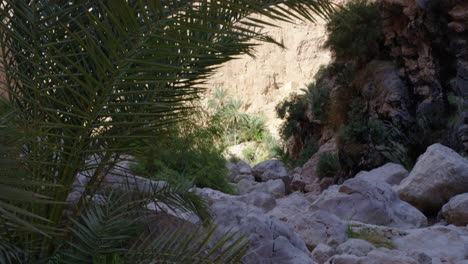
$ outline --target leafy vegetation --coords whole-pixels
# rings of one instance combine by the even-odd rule
[[[340,171],[341,167],[338,156],[336,153],[326,152],[327,153],[322,153],[319,157],[319,159],[317,165],[316,172],[319,179],[328,178],[326,177],[332,178],[336,176],[339,171]]]
[[[7,146],[17,154],[4,158],[13,164],[12,170],[23,169],[26,176],[5,177],[2,169],[0,179],[1,241],[0,249],[13,249],[5,255],[6,263],[16,263],[15,258],[26,258],[29,263],[60,261],[62,248],[55,242],[60,241],[69,242],[71,236],[102,224],[110,212],[93,206],[98,203],[87,203],[89,197],[97,198],[100,191],[100,177],[107,172],[127,154],[139,153],[148,148],[135,141],[159,140],[170,132],[173,124],[184,119],[193,108],[188,103],[197,99],[204,79],[220,64],[239,54],[249,53],[253,44],[247,40],[255,39],[279,44],[259,31],[263,22],[245,18],[252,13],[259,12],[270,18],[286,20],[290,17],[298,16],[313,20],[312,13],[327,14],[331,6],[325,1],[250,1],[238,0],[208,1],[84,1],[50,0],[2,1],[0,31],[2,35],[0,69],[5,78],[1,88],[11,106],[0,118],[1,132],[20,136],[19,140]],[[110,242],[112,237],[118,237],[104,249],[105,254],[97,253],[91,261],[95,263],[122,262],[129,259],[138,263],[167,261],[158,259],[160,255],[170,257],[170,261],[196,263],[237,263],[240,259],[223,250],[220,255],[206,256],[206,247],[191,249],[191,239],[200,238],[204,241],[207,236],[162,236],[153,241],[163,241],[158,244],[146,242],[139,244],[163,252],[159,255],[146,254],[130,258],[121,252],[128,244],[120,240],[138,233],[131,222],[131,233],[119,238],[119,228],[111,225],[110,235],[102,234],[101,240]],[[90,180],[77,204],[72,207],[65,201],[77,174],[85,171],[90,172]],[[163,196],[153,193],[155,199],[176,207],[191,203],[195,197],[165,191]],[[93,249],[83,248],[87,255],[79,256],[88,261]],[[71,241],[78,244],[89,237],[75,238]],[[112,224],[130,224],[123,219]],[[231,239],[220,239],[220,245]],[[275,8],[282,3],[288,8]],[[96,225],[89,225],[97,218]]]
[[[383,38],[382,27],[382,19],[379,10],[379,4],[376,2],[372,2],[365,0],[354,0],[349,2],[342,8],[333,13],[327,23],[328,37],[324,46],[331,49],[337,61],[358,60],[362,63],[367,61],[375,56],[379,54],[379,42]]]
[[[319,147],[317,142],[312,138],[306,145],[302,150],[299,155],[298,159],[294,162],[294,167],[302,167],[310,158],[313,155],[318,151]]]
[[[227,170],[225,166],[226,161],[223,153],[224,149],[216,142],[220,140],[220,136],[209,128],[197,127],[187,121],[171,130],[170,134],[158,141],[144,140],[140,144],[148,147],[135,157],[137,162],[133,168],[136,174],[153,180],[164,181],[174,184],[179,184],[183,183],[193,186],[202,187],[207,187],[229,193],[235,193],[233,186],[228,183],[227,176]]]

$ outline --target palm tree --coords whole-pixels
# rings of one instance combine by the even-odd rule
[[[1,23],[0,30],[3,39],[0,44],[0,68],[5,77],[0,89],[6,92],[11,109],[0,117],[0,125],[5,129],[21,132],[21,143],[16,145],[21,157],[26,176],[15,183],[7,182],[1,176],[1,186],[11,190],[23,190],[39,201],[26,205],[2,196],[1,210],[10,212],[11,217],[1,220],[10,223],[15,217],[17,222],[43,231],[16,233],[9,241],[24,242],[17,245],[28,250],[35,260],[47,258],[54,250],[54,239],[66,237],[65,227],[70,221],[63,218],[67,196],[78,173],[82,171],[93,171],[85,188],[85,192],[72,214],[77,217],[85,209],[86,197],[92,197],[99,188],[101,179],[121,158],[121,154],[131,154],[139,150],[132,142],[144,139],[157,140],[172,123],[182,120],[190,109],[188,102],[197,99],[204,81],[217,66],[239,54],[248,53],[254,45],[247,40],[255,39],[277,43],[260,31],[265,21],[248,16],[257,12],[268,18],[287,21],[298,17],[313,20],[313,14],[327,15],[332,7],[326,0],[201,0],[197,1],[185,0],[3,0],[0,4]],[[28,178],[28,185],[18,188],[19,183],[25,183]],[[90,164],[86,160],[99,160]]]

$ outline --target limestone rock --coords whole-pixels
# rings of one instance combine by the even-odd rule
[[[468,193],[465,193],[452,197],[449,202],[442,207],[442,214],[445,219],[449,224],[453,224],[459,226],[464,226],[468,225]]]
[[[383,248],[372,250],[367,256],[360,259],[359,263],[372,264],[420,264],[417,260],[407,255],[400,251],[394,250],[390,250]]]
[[[341,255],[336,255],[329,259],[325,264],[359,264],[359,262],[360,258],[356,256],[347,254],[343,254]]]
[[[246,193],[255,192],[265,192],[271,194],[276,198],[280,198],[284,196],[286,191],[284,182],[280,179],[276,179],[278,180],[269,180],[271,181],[257,183],[248,189],[247,189]]]
[[[449,148],[439,144],[434,144],[427,148],[426,152],[420,156],[409,176],[402,181],[397,193],[401,199],[411,204],[427,214],[436,214],[444,204],[448,202],[455,195],[468,192],[468,160],[463,158],[457,153]]]
[[[238,59],[227,62],[208,79],[207,85],[208,91],[220,87],[226,89],[229,96],[237,97],[244,102],[244,110],[250,113],[260,114],[268,119],[267,126],[277,137],[279,128],[283,121],[275,115],[275,107],[292,92],[299,92],[301,88],[304,88],[304,84],[309,83],[319,69],[321,65],[327,65],[331,60],[331,55],[329,51],[322,48],[324,42],[326,38],[325,20],[318,18],[316,23],[295,18],[294,23],[279,21],[265,20],[276,26],[266,25],[262,32],[266,33],[285,45],[285,49],[270,43],[261,43],[255,49],[255,59],[245,54]],[[261,15],[254,15],[255,18],[266,19]]]
[[[388,184],[381,182],[372,181],[356,178],[345,181],[341,186],[336,185],[332,186],[327,190],[322,193],[312,206],[314,209],[323,210],[336,215],[344,220],[354,220],[366,223],[405,228],[413,228],[423,226],[427,224],[427,220],[425,216],[415,208],[405,202],[401,201]]]
[[[273,209],[276,205],[276,201],[274,196],[268,193],[262,192],[252,192],[245,195],[239,197],[238,199],[246,203],[247,204],[255,206],[258,208],[260,208],[263,212],[267,212]]]
[[[402,166],[398,164],[392,163],[388,163],[378,168],[374,169],[370,171],[363,171],[357,174],[354,178],[360,178],[368,180],[378,180],[383,181],[391,185],[398,185],[402,180],[408,176],[408,171]]]
[[[366,255],[371,251],[375,249],[375,246],[364,240],[358,239],[348,239],[347,241],[342,244],[337,248],[337,252],[340,254],[349,254],[361,257]]]
[[[345,226],[338,217],[335,216],[324,211],[306,211],[301,214],[289,218],[287,222],[298,235],[306,244],[309,249],[313,249],[321,243],[331,246],[337,246],[346,240],[346,230]]]
[[[317,245],[311,254],[314,260],[320,264],[322,264],[324,263],[334,255],[335,255],[336,251],[331,247],[325,244],[320,243],[322,244]]]
[[[245,235],[249,242],[249,252],[243,259],[244,263],[249,264],[268,264],[272,263],[291,264],[301,263],[308,264],[314,264],[304,243],[287,225],[275,220],[271,220],[259,209],[253,206],[248,205],[241,201],[233,199],[221,200],[212,204],[210,208],[213,215],[214,224],[218,226],[220,233],[230,230],[239,232],[240,235]]]
[[[288,177],[288,173],[287,170],[282,162],[277,160],[268,160],[260,163],[254,166],[253,170],[253,174],[255,177],[257,181],[264,182],[271,180],[282,179],[280,178]]]
[[[433,258],[439,258],[448,261],[454,261],[463,260],[467,255],[465,247],[465,242],[462,237],[461,233],[454,228],[441,226],[433,226],[431,227],[423,228],[419,229],[407,230],[408,234],[404,236],[398,236],[393,238],[392,241],[398,250],[407,252],[416,251],[424,253]]]

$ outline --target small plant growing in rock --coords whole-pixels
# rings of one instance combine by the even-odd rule
[[[320,155],[319,160],[317,164],[317,175],[319,179],[322,179],[326,177],[333,177],[337,175],[341,168],[339,160],[337,154],[329,152]]]

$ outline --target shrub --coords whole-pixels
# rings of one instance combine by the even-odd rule
[[[305,116],[305,113],[307,109],[307,98],[304,94],[299,95],[299,94],[294,93],[277,105],[275,110],[278,117],[285,120],[280,129],[280,134],[283,139],[286,140],[293,135],[303,135],[306,130],[307,129],[303,129],[304,124],[308,122]]]
[[[319,147],[318,144],[315,139],[312,138],[312,139],[308,141],[308,142],[305,146],[300,153],[298,158],[294,163],[294,167],[302,167],[310,158],[313,155],[317,152]]]
[[[326,177],[333,177],[337,175],[341,168],[337,154],[328,152],[329,153],[324,153],[320,155],[317,165],[317,167],[316,172],[319,179],[322,179]]]
[[[381,29],[382,23],[382,19],[380,13],[379,8],[377,3],[370,3],[365,0],[355,0],[346,4],[344,8],[339,9],[331,15],[329,22],[327,24],[328,38],[325,43],[325,47],[331,48],[334,55],[337,60],[353,60],[357,59],[362,62],[365,62],[379,53],[379,41],[384,37]]]
[[[312,106],[312,111],[314,119],[322,121],[326,120],[330,104],[330,92],[328,87],[319,85],[312,81],[307,87],[307,91],[306,93]]]
[[[228,172],[225,166],[226,161],[223,155],[223,149],[214,143],[218,139],[207,129],[196,129],[187,134],[178,132],[185,129],[174,129],[170,136],[162,139],[156,142],[152,141],[144,141],[142,144],[150,147],[137,156],[137,165],[133,168],[136,174],[155,180],[162,180],[171,183],[178,184],[186,182],[198,187],[207,187],[229,193],[235,193],[234,189],[228,182],[227,176]]]

